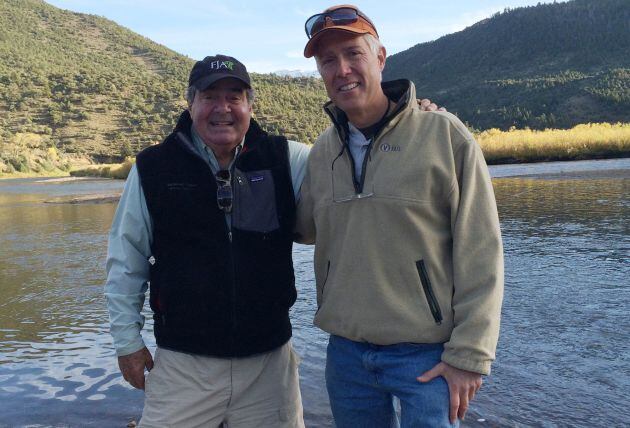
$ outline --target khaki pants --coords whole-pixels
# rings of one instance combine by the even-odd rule
[[[302,407],[298,375],[298,357],[289,342],[271,352],[244,358],[217,358],[192,355],[158,348],[155,354],[155,366],[147,376],[145,387],[145,406],[139,428],[193,427],[262,428],[304,428]]]

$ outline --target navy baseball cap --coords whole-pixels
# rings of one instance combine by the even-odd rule
[[[222,55],[216,55],[214,56],[206,56],[203,60],[196,62],[191,71],[189,78],[189,86],[194,86],[197,90],[201,91],[205,90],[214,83],[225,78],[234,78],[243,82],[250,89],[251,85],[250,77],[245,66],[239,61],[233,57]]]

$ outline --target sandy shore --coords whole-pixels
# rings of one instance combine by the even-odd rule
[[[110,193],[106,194],[99,194],[79,195],[75,195],[56,198],[44,201],[45,203],[52,204],[75,204],[92,203],[96,204],[101,203],[111,203],[116,202],[120,199],[121,193]]]
[[[493,179],[510,178],[559,179],[596,179],[619,178],[630,178],[630,158],[621,158],[594,162],[590,161],[578,161],[524,164],[496,165],[490,166],[490,172]],[[120,198],[122,190],[113,192],[79,195],[72,195],[54,198],[45,201],[45,203],[53,204],[116,203]],[[57,184],[61,183],[93,180],[96,181],[105,179],[94,177],[61,177],[57,178],[43,178],[35,183],[42,184]]]
[[[35,181],[35,183],[39,183],[43,184],[50,183],[57,183],[70,182],[79,181],[100,180],[104,180],[107,178],[93,177],[77,177],[70,176],[66,177],[52,178],[47,178]]]

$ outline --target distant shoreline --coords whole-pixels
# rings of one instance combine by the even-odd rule
[[[591,157],[586,156],[578,158],[564,158],[559,156],[542,159],[536,159],[531,161],[511,158],[503,158],[487,160],[488,166],[498,166],[536,164],[544,164],[554,162],[568,162],[591,161],[601,160],[630,159],[630,152],[620,152],[607,155],[595,155]],[[120,179],[124,180],[126,178],[113,178],[109,176],[93,175],[72,176],[68,173],[67,175],[50,175],[50,173],[43,172],[39,173],[27,173],[5,174],[0,175],[0,180],[28,178],[43,178],[47,183],[88,180],[101,179]],[[87,174],[91,170],[97,173],[102,170],[105,165],[95,164],[83,170],[83,173]],[[106,166],[111,167],[111,163]],[[528,174],[518,176],[525,176],[530,174]]]
[[[553,162],[521,163],[490,165],[490,174],[493,180],[512,179],[554,180],[591,179],[597,180],[606,179],[630,179],[630,157],[624,158],[584,160],[569,162],[565,161]],[[41,201],[46,204],[102,204],[118,202],[122,193],[122,183],[115,189],[92,193],[80,193],[54,197]],[[38,177],[30,183],[43,186],[54,185],[61,185],[68,183],[113,180],[109,178],[91,177]]]
[[[495,128],[477,131],[473,134],[481,149],[488,165],[518,164],[563,161],[614,159],[630,157],[630,123],[583,123],[568,129],[550,129],[540,130],[512,128],[505,132]],[[120,164],[76,165],[67,172],[59,170],[31,174],[19,172],[0,174],[0,178],[36,177],[49,175],[64,176],[99,177],[125,179],[135,161],[135,157],[129,156]]]
[[[511,158],[500,158],[488,160],[486,161],[488,166],[505,165],[536,164],[537,163],[564,162],[583,161],[602,160],[619,159],[630,158],[630,151],[626,152],[621,152],[605,154],[599,154],[597,153],[592,156],[578,157],[570,157],[556,156],[545,158],[527,160],[523,160]]]

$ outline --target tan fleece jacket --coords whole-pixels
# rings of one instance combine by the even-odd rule
[[[344,135],[343,127],[331,126],[319,137],[311,151],[298,209],[297,233],[302,242],[313,242],[316,235],[315,268],[318,309],[313,322],[324,331],[353,340],[385,345],[405,342],[420,343],[445,342],[444,362],[461,369],[488,374],[495,355],[503,290],[503,253],[496,204],[488,170],[479,146],[466,128],[454,115],[444,112],[423,112],[417,107],[414,84],[407,82],[406,105],[377,136],[367,159],[364,186],[361,194],[356,194],[351,168],[351,159],[340,135]],[[339,111],[328,105],[333,117]]]

